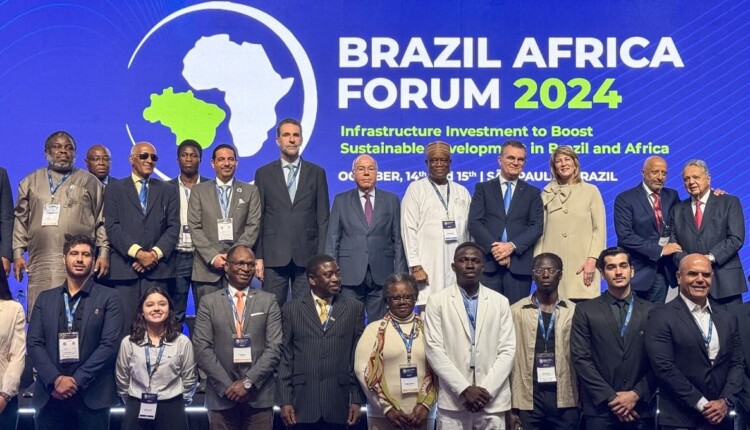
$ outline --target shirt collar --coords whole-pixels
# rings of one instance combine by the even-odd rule
[[[82,288],[78,291],[74,297],[83,296],[89,296],[93,287],[93,281],[90,277],[84,284]],[[62,286],[61,294],[64,294],[68,292],[68,283],[65,279]]]
[[[328,304],[330,305],[332,302],[332,298],[325,299],[317,296],[314,292],[313,293],[311,288],[311,293],[313,300],[316,303],[316,305],[318,300],[323,300]]]
[[[499,180],[502,188],[504,189],[505,187],[505,183],[507,182],[511,182],[513,186],[513,190],[514,189],[517,187],[518,179],[517,177],[515,180],[509,180],[505,179],[502,175],[498,175]]]
[[[700,200],[703,205],[704,209],[708,200],[711,193],[711,192],[710,188],[705,194],[704,196],[703,196],[699,199],[695,199],[695,198],[691,196],[691,202],[694,204],[696,200]]]
[[[218,187],[220,187],[224,185],[229,185],[231,189],[232,185],[233,187],[234,177],[233,177],[227,182],[222,182],[218,177],[214,179]]]
[[[231,285],[228,284],[227,287],[229,291],[230,297],[234,299],[235,295],[239,290]],[[249,286],[242,291],[244,291],[246,296],[250,295],[249,294],[248,292],[250,288],[250,286]]]
[[[608,298],[608,302],[613,305],[618,302],[623,301],[629,303],[631,303],[630,302],[632,298],[632,291],[624,298],[623,299],[619,299],[613,295],[607,290],[606,293]]]
[[[358,188],[357,189],[360,199],[364,198],[365,194],[365,192]],[[369,191],[368,192],[371,198],[374,198],[375,196],[375,189],[374,187]]]
[[[648,196],[650,196],[656,191],[651,190],[646,184],[645,182],[642,182],[642,187]],[[659,194],[661,194],[657,192],[657,196]]]
[[[286,169],[286,166],[291,164],[299,168],[301,160],[301,157],[299,157],[293,162],[291,162],[291,163],[282,158],[280,159],[281,161],[282,168]]]
[[[138,175],[134,172],[131,172],[131,177],[134,183],[137,183],[144,179],[146,179],[146,180],[148,184],[149,178],[143,178]]]
[[[477,294],[473,296],[470,297],[464,289],[459,286],[458,288],[461,293],[462,296],[467,299],[473,301],[478,299],[480,290],[481,290],[481,284],[480,287],[477,291]]]
[[[536,293],[532,293],[532,294],[520,300],[523,304],[522,303],[522,308],[527,308],[529,307],[534,309],[538,309],[538,307],[535,303],[534,297]],[[558,298],[557,306],[568,308],[569,307],[567,299]]]
[[[179,174],[177,177],[178,183],[181,187],[186,188],[187,188],[183,182],[182,183],[181,177]],[[197,178],[196,183],[194,184],[198,184],[201,182],[200,175]]]
[[[708,300],[707,298],[706,305],[702,308],[697,304],[692,301],[688,298],[681,292],[679,294],[680,296],[687,305],[690,312],[695,312],[696,310],[701,311],[707,310],[709,313],[713,313]]]

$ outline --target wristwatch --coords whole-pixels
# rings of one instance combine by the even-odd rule
[[[729,409],[734,409],[735,405],[730,399],[725,397],[726,398],[722,398],[725,400],[726,404]]]
[[[249,378],[245,377],[243,381],[243,386],[246,390],[250,390],[252,386],[253,385],[251,380]]]
[[[4,392],[0,392],[0,397],[4,398],[8,404],[11,401],[12,397],[8,394]]]

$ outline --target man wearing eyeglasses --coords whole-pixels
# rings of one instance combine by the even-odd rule
[[[394,194],[375,187],[377,176],[377,163],[370,155],[361,155],[353,161],[352,172],[356,185],[355,189],[335,195],[328,226],[325,253],[335,258],[341,270],[342,295],[347,295],[356,299],[366,305],[367,321],[375,321],[382,318],[386,310],[383,298],[383,283],[390,273],[405,272],[407,268],[401,240],[400,223],[400,202],[398,197]]]
[[[587,429],[645,429],[654,428],[657,382],[646,352],[644,333],[648,330],[647,321],[654,304],[639,297],[631,291],[631,282],[634,272],[629,253],[620,247],[610,247],[600,253],[596,265],[607,285],[607,291],[598,297],[578,304],[575,309],[571,334],[570,347],[573,365],[580,382],[584,421]]]
[[[477,183],[472,199],[469,214],[469,231],[474,238],[487,252],[485,269],[482,280],[483,284],[506,296],[512,305],[530,294],[531,274],[534,245],[542,235],[544,218],[541,191],[537,188],[520,179],[526,160],[526,149],[522,142],[510,140],[503,144],[498,160],[500,167],[500,176],[485,182]]]
[[[110,176],[111,164],[111,153],[109,149],[103,145],[99,144],[92,145],[87,151],[85,162],[88,171],[99,179],[102,184],[106,186],[110,182],[116,179]]]
[[[135,317],[139,298],[149,287],[157,286],[169,291],[173,289],[175,280],[175,251],[180,227],[178,194],[176,187],[151,177],[159,158],[153,145],[147,142],[140,142],[133,146],[129,158],[132,168],[131,176],[110,183],[107,187],[104,206],[105,222],[108,236],[112,237],[112,260],[109,285],[118,290],[123,301],[123,335],[127,332]]]
[[[34,171],[24,178],[19,185],[15,211],[15,221],[13,229],[13,248],[14,276],[20,283],[25,270],[29,271],[27,309],[29,317],[37,297],[43,291],[59,286],[66,278],[65,267],[61,263],[65,234],[82,235],[95,238],[96,251],[93,273],[97,281],[105,277],[109,268],[109,243],[104,225],[103,200],[104,187],[98,179],[86,171],[75,167],[76,143],[72,136],[64,131],[56,131],[45,140],[45,154],[48,165]],[[24,252],[28,252],[28,259],[24,258]]]
[[[192,279],[195,284],[194,291],[194,300],[197,309],[202,297],[225,287],[226,278],[223,276],[227,258],[227,250],[234,245],[242,245],[251,249],[255,244],[259,230],[261,214],[260,198],[257,188],[253,185],[237,180],[235,176],[238,160],[235,148],[227,144],[222,144],[215,147],[210,162],[216,174],[215,179],[194,185],[190,194],[188,214],[188,223],[196,255],[193,264]]]

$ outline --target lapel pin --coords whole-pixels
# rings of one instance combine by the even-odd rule
[[[96,308],[94,312],[94,315],[99,315],[99,310],[100,312],[99,308]]]

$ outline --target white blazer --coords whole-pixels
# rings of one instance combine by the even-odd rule
[[[471,343],[469,321],[459,288],[455,284],[430,296],[427,303],[425,312],[426,350],[427,358],[433,370],[439,379],[438,408],[455,411],[465,410],[460,394],[471,385],[472,375],[470,368]],[[506,297],[480,284],[476,328],[476,385],[484,388],[489,392],[492,399],[483,409],[488,413],[498,413],[510,410],[511,406],[510,373],[513,367],[516,343],[509,303]]]
[[[25,364],[26,347],[25,324],[25,318],[23,308],[18,302],[11,300],[0,300],[0,392],[4,392],[12,397],[18,393],[21,378]]]

